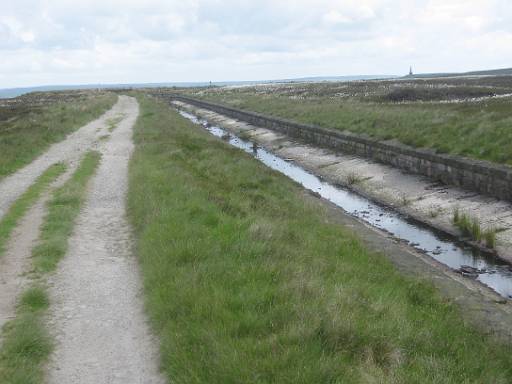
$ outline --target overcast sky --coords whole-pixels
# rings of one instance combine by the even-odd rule
[[[112,83],[144,82],[248,80],[334,75],[377,74],[405,74],[411,64],[416,72],[459,71],[478,69],[512,67],[512,0],[250,0],[45,0],[0,0],[0,88],[53,84]]]

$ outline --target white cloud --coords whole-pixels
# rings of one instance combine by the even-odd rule
[[[325,14],[323,18],[325,22],[335,24],[340,24],[349,23],[353,21],[352,18],[348,17],[349,16],[344,15],[337,11],[332,10]]]
[[[274,78],[298,76],[370,73],[404,73],[410,64],[422,71],[451,71],[504,66],[512,66],[512,8],[508,0],[207,0],[86,0],[75,2],[64,0],[19,0],[3,4],[0,19],[0,88],[13,86],[51,83],[179,81]]]

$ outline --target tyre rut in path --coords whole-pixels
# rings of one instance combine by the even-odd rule
[[[6,246],[5,254],[0,257],[0,329],[4,326],[6,322],[14,318],[16,314],[16,305],[21,294],[31,281],[31,276],[27,274],[31,269],[31,261],[32,249],[37,243],[39,236],[42,223],[47,212],[46,204],[50,199],[52,193],[66,182],[75,170],[77,164],[72,164],[64,173],[55,180],[32,207],[27,212],[13,231]],[[3,340],[0,337],[0,346]]]
[[[132,139],[132,129],[139,112],[138,103],[134,98],[123,97],[125,117],[113,132],[111,138],[100,147],[103,156],[96,174],[91,181],[88,197],[75,225],[74,231],[69,241],[69,251],[61,262],[57,272],[49,281],[51,304],[48,325],[57,342],[47,370],[48,383],[63,384],[100,384],[105,383],[142,384],[165,383],[158,371],[158,352],[144,315],[137,263],[133,254],[130,228],[125,216],[125,201],[128,179],[128,163],[133,148]]]
[[[118,101],[112,108],[97,119],[89,123],[70,134],[62,141],[54,144],[43,154],[30,163],[14,173],[6,177],[0,181],[0,220],[10,207],[10,206],[49,166],[58,162],[76,162],[85,151],[89,150],[95,141],[103,135],[108,133],[107,124],[108,120],[114,118],[122,113],[124,100],[121,96]]]
[[[4,326],[6,322],[14,318],[16,310],[16,304],[19,297],[22,292],[26,287],[29,279],[25,274],[30,268],[31,249],[36,243],[45,212],[45,205],[49,197],[48,191],[34,206],[30,208],[13,232],[7,244],[5,253],[0,259],[0,329]]]
[[[64,140],[51,146],[48,151],[20,170],[0,181],[0,221],[13,202],[24,193],[48,167],[60,161],[68,163],[66,172],[53,182],[32,207],[27,212],[13,231],[6,245],[5,253],[0,258],[0,329],[8,321],[15,317],[16,305],[21,294],[31,280],[27,274],[31,268],[31,259],[32,249],[37,243],[42,222],[47,211],[46,205],[53,191],[63,185],[75,170],[83,153],[91,148],[94,144],[95,140],[107,131],[107,120],[120,114],[123,107],[122,102],[118,102],[114,107],[99,118],[93,121],[71,134]],[[0,337],[0,345],[2,341]]]

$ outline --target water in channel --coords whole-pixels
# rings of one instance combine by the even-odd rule
[[[306,189],[316,192],[323,198],[333,203],[348,213],[378,228],[386,231],[396,238],[407,242],[412,246],[452,269],[458,270],[464,266],[468,266],[477,272],[470,274],[475,278],[492,289],[505,298],[512,299],[512,267],[506,263],[490,254],[486,254],[475,248],[467,245],[417,222],[401,215],[389,207],[383,207],[351,191],[324,181],[294,163],[285,160],[258,146],[249,140],[242,139],[219,127],[208,124],[206,120],[197,117],[190,113],[180,110],[181,115],[195,123],[201,125],[214,136],[223,138],[230,144],[252,155],[270,168],[280,172],[302,185]]]

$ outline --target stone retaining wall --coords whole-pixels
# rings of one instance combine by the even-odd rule
[[[505,200],[512,201],[512,168],[502,165],[450,155],[440,154],[430,150],[418,149],[392,141],[379,141],[361,135],[357,135],[337,130],[302,124],[291,121],[237,109],[213,103],[186,97],[165,94],[159,95],[154,96],[181,101],[202,108],[208,109],[230,117],[244,121],[253,125],[263,127],[284,133],[292,137],[302,139],[309,143],[343,152],[350,153],[397,167],[411,173],[423,175],[446,184],[452,185]]]

